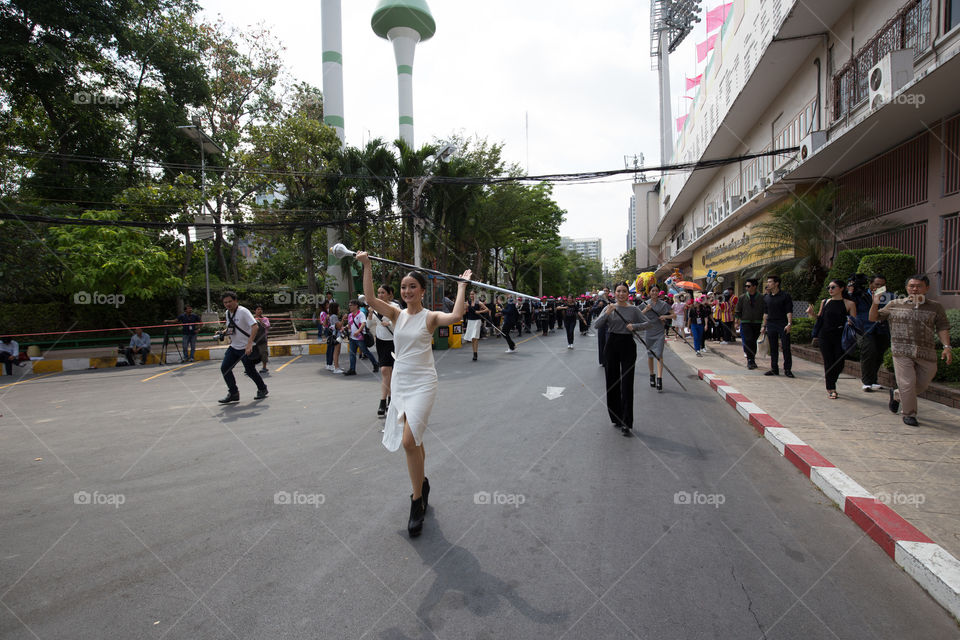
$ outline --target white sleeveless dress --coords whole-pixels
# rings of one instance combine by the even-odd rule
[[[425,328],[429,311],[424,309],[412,316],[405,310],[399,312],[394,328],[395,362],[393,367],[391,383],[391,402],[386,418],[382,443],[389,451],[395,451],[401,446],[405,416],[410,425],[416,444],[420,445],[436,398],[438,381],[432,349],[432,334]]]

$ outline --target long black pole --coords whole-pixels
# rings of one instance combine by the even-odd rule
[[[646,342],[634,331],[632,331],[633,337],[638,340],[646,348],[649,353],[653,353],[654,357],[678,384],[684,391],[688,391],[682,383],[674,374],[665,363],[662,358],[658,356],[650,350]],[[614,303],[614,310],[624,323],[625,325],[630,324],[616,308],[616,303]]]

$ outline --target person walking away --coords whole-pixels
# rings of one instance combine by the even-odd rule
[[[373,297],[373,284],[371,262],[367,252],[359,251],[354,258],[363,265],[363,283],[364,291],[376,311],[389,318],[394,327],[395,359],[393,375],[391,381],[391,402],[386,418],[382,443],[388,451],[394,452],[402,445],[406,453],[407,467],[412,487],[408,525],[408,535],[413,538],[421,534],[428,505],[430,485],[425,475],[425,453],[423,437],[438,392],[438,380],[432,349],[432,334],[438,326],[459,323],[465,309],[466,280],[471,278],[472,272],[468,269],[462,275],[452,313],[429,311],[423,307],[423,297],[426,291],[426,278],[418,271],[409,272],[401,281],[400,293],[408,308],[402,311]]]
[[[177,317],[177,321],[181,325],[182,335],[182,362],[194,362],[198,330],[202,319],[194,313],[191,305],[186,305],[184,313]]]
[[[784,376],[791,378],[795,377],[792,371],[792,355],[790,347],[790,333],[792,325],[793,307],[793,302],[790,294],[780,289],[780,276],[772,275],[766,279],[766,288],[767,292],[764,296],[765,310],[761,326],[761,335],[766,334],[769,340],[771,367],[764,375],[771,376],[779,375],[779,350],[783,351]]]
[[[918,426],[917,413],[917,397],[927,389],[937,372],[937,350],[933,335],[937,333],[943,346],[941,357],[949,367],[954,360],[950,340],[950,325],[942,305],[928,298],[929,278],[923,274],[915,274],[906,281],[907,297],[890,301],[881,309],[882,293],[875,293],[868,317],[873,323],[882,320],[888,321],[897,389],[890,389],[889,410],[895,414],[902,406],[902,421],[909,426]]]
[[[393,323],[389,317],[377,311],[371,306],[372,313],[376,321],[375,335],[376,339],[377,360],[381,376],[381,397],[377,413],[378,417],[385,417],[391,399],[389,394],[394,360],[395,348],[393,330]],[[399,306],[394,300],[394,289],[391,285],[384,283],[377,289],[377,298],[384,303],[400,310]]]
[[[331,300],[327,305],[328,314],[327,323],[327,330],[326,369],[336,374],[344,374],[343,370],[339,366],[339,360],[343,335],[343,323],[340,317],[339,305],[335,300]]]
[[[221,374],[228,388],[227,396],[219,401],[222,404],[239,402],[239,390],[232,370],[238,362],[242,362],[246,374],[255,384],[258,390],[255,399],[259,400],[267,397],[268,389],[250,357],[252,353],[260,327],[256,320],[247,308],[239,305],[237,294],[232,291],[225,291],[221,298],[226,310],[226,328],[221,335],[231,335],[231,343],[226,349],[221,365]]]
[[[137,327],[134,334],[132,335],[128,346],[125,353],[128,364],[135,365],[134,355],[140,355],[140,365],[145,365],[150,351],[150,338],[149,334],[145,333],[142,328]]]
[[[629,303],[629,288],[626,282],[617,284],[614,291],[615,303],[607,304],[596,320],[595,325],[597,331],[603,330],[607,337],[605,344],[605,372],[606,400],[608,415],[614,427],[619,428],[625,437],[631,437],[633,426],[633,399],[634,379],[637,350],[633,331],[646,329],[647,323],[638,307]]]
[[[261,359],[261,373],[268,373],[268,366],[269,348],[267,343],[267,339],[269,334],[270,323],[269,319],[263,315],[263,306],[257,305],[254,312],[254,317],[260,324],[263,328],[264,334],[264,338],[257,345]]]
[[[478,347],[482,324],[482,314],[486,314],[489,310],[484,303],[477,300],[477,295],[475,291],[470,291],[470,300],[466,304],[465,318],[467,322],[467,325],[463,340],[467,342],[471,343],[473,353],[472,360],[477,362],[478,356]]]
[[[519,312],[514,300],[511,296],[502,308],[503,322],[503,328],[502,330],[505,335],[509,336],[511,330],[518,329],[518,337],[522,336],[522,331],[519,326]],[[516,347],[512,349],[508,347],[505,353],[513,353],[517,351]]]
[[[360,307],[359,301],[355,299],[348,303],[349,312],[347,318],[346,326],[349,338],[350,369],[343,374],[347,376],[356,375],[356,366],[357,354],[361,352],[372,362],[374,374],[378,371],[379,363],[369,350],[365,343],[364,336],[366,325],[366,317]]]
[[[735,308],[735,321],[740,334],[747,360],[747,367],[751,370],[756,369],[757,342],[760,335],[764,316],[766,310],[763,296],[758,292],[758,279],[750,278],[745,281],[746,292],[738,301]]]
[[[823,360],[826,390],[829,399],[838,399],[836,384],[844,365],[845,354],[842,344],[843,330],[847,323],[856,317],[856,306],[853,301],[844,298],[844,285],[842,281],[835,279],[828,284],[829,298],[822,300],[817,314],[820,325],[816,338]]]
[[[886,278],[880,274],[875,274],[870,277],[869,288],[855,302],[857,306],[857,316],[860,320],[865,331],[859,338],[861,377],[862,391],[867,392],[880,391],[884,388],[878,382],[878,374],[885,352],[890,346],[890,339],[889,328],[886,322],[869,322],[869,308],[872,304],[874,294],[881,288],[886,286]],[[891,292],[884,292],[881,299],[880,308],[884,307],[892,297]]]

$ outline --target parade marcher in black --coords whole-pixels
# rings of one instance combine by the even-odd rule
[[[599,366],[605,366],[605,346],[607,335],[607,330],[606,325],[595,324],[598,341]],[[605,308],[610,302],[610,291],[608,287],[604,287],[603,292],[599,295],[594,307],[598,318],[603,312]]]
[[[558,307],[558,311],[562,314],[568,342],[567,349],[574,349],[574,332],[578,318],[582,321],[583,317],[576,301],[571,294]]]
[[[619,427],[626,438],[632,435],[633,419],[633,398],[634,376],[637,351],[633,331],[646,328],[647,324],[639,308],[628,302],[629,290],[627,283],[620,283],[615,288],[616,304],[607,304],[598,317],[595,325],[598,331],[603,330],[607,337],[605,347],[605,373],[606,395],[608,414],[614,427]]]
[[[531,333],[531,329],[533,316],[533,309],[532,300],[525,298],[520,305],[520,309],[522,320],[522,331],[528,334]]]

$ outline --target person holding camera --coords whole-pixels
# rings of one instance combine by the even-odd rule
[[[356,366],[357,354],[361,352],[372,362],[374,374],[379,370],[379,363],[370,351],[365,341],[366,325],[367,318],[360,306],[359,300],[355,299],[348,302],[349,313],[347,317],[347,329],[349,333],[349,343],[350,369],[342,375],[349,376],[356,375]]]
[[[245,374],[256,384],[258,391],[254,399],[258,400],[268,397],[268,388],[257,371],[256,364],[259,360],[259,354],[253,355],[256,347],[257,337],[261,329],[260,325],[248,309],[238,304],[237,294],[231,290],[222,294],[222,301],[226,310],[226,328],[217,333],[218,341],[229,335],[232,342],[225,352],[221,367],[221,373],[228,388],[228,395],[218,402],[224,404],[239,402],[239,391],[233,371],[238,361],[243,363]]]
[[[339,360],[341,348],[343,324],[340,318],[340,312],[339,305],[334,299],[326,303],[328,316],[327,320],[326,343],[327,347],[326,352],[326,369],[336,374],[344,374],[343,370],[339,366]]]

